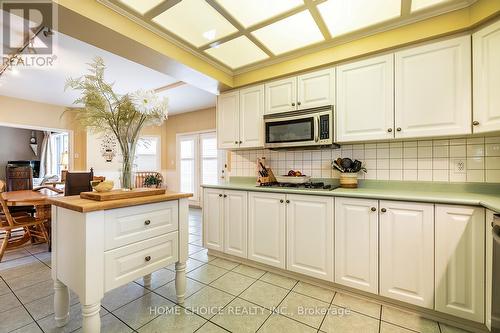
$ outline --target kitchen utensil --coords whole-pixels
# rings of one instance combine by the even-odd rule
[[[337,169],[341,172],[345,172],[344,168],[341,167],[337,162],[337,160],[335,160],[332,162],[332,166]]]
[[[343,158],[341,161],[340,165],[345,169],[348,169],[352,167],[353,161],[349,158]]]
[[[362,162],[358,161],[360,160],[355,160],[352,165],[351,168],[351,172],[358,172],[360,171],[362,166]]]

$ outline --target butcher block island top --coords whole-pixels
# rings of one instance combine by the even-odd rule
[[[183,193],[166,191],[164,194],[132,198],[103,201],[99,201],[81,198],[80,196],[72,196],[52,198],[48,200],[48,203],[55,206],[65,208],[74,211],[83,213],[104,210],[127,207],[174,200],[192,197],[192,193]]]

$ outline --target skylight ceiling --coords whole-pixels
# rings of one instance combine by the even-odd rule
[[[332,36],[338,36],[383,22],[401,16],[401,0],[379,0],[375,1],[359,0],[350,0],[346,1],[336,0],[329,0],[317,6],[322,17],[325,21]]]
[[[369,35],[374,32],[390,29],[468,6],[478,0],[98,0],[113,8],[117,7],[164,34],[167,39],[176,40],[201,57],[230,71],[242,71],[301,52],[301,54]]]
[[[243,27],[247,28],[256,24],[277,16],[304,4],[303,0],[222,0],[216,0],[219,4],[227,10]]]

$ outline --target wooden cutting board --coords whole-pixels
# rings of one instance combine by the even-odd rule
[[[88,199],[98,201],[107,201],[133,198],[149,196],[160,195],[165,194],[166,190],[165,189],[151,188],[135,188],[137,189],[127,190],[119,189],[106,192],[84,192],[80,193],[80,198],[84,199]]]

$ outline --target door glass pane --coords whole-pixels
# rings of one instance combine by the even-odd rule
[[[193,158],[194,156],[194,140],[185,140],[181,141],[181,148],[180,146],[181,152],[181,159],[188,158]]]
[[[278,122],[266,123],[266,142],[269,143],[292,142],[309,141],[314,140],[314,118],[310,117],[310,118]]]
[[[201,136],[201,157],[202,161],[201,170],[201,180],[202,184],[213,184],[217,183],[218,177],[218,159],[217,142],[215,134],[205,134]]]
[[[194,171],[194,160],[181,160],[181,166],[180,164],[181,169],[180,174],[181,178],[180,183],[180,188],[181,192],[194,193],[194,179],[195,175]]]

